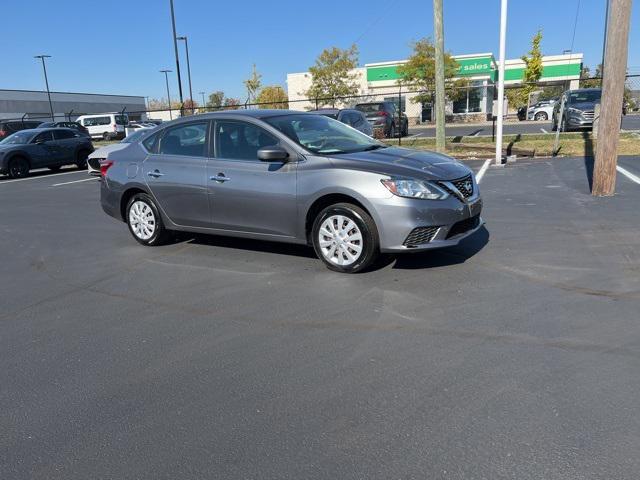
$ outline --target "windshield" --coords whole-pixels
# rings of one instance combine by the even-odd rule
[[[27,131],[20,131],[10,135],[0,142],[0,144],[6,145],[9,144],[25,144],[29,143],[33,136],[33,132]]]
[[[569,103],[580,103],[587,102],[592,103],[600,101],[601,95],[601,90],[592,90],[590,91],[581,91],[571,92],[569,96]]]
[[[322,115],[300,114],[293,114],[266,118],[265,121],[280,131],[292,140],[311,152],[319,154],[331,154],[350,153],[383,148],[387,146],[340,122]]]

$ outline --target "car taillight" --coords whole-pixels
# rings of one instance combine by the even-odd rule
[[[117,124],[114,124],[113,129],[115,133],[117,130]]]
[[[102,159],[99,161],[100,169],[100,174],[103,178],[106,174],[108,169],[112,166],[114,162],[106,159]]]
[[[0,137],[3,137],[7,135],[7,132],[4,130],[0,130]]]
[[[385,111],[379,111],[375,113],[377,114],[375,115],[380,116],[386,116],[384,117],[388,116],[388,113]]]

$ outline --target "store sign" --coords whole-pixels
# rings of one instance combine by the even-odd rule
[[[493,69],[491,57],[480,57],[476,58],[455,59],[459,66],[458,69],[458,76],[490,75]]]

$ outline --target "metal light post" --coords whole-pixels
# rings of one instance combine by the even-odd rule
[[[182,110],[183,98],[183,94],[182,90],[180,68],[176,32],[174,11],[173,0],[170,0],[170,7],[172,24],[173,32],[173,38],[175,55],[176,65],[176,69],[178,84],[180,105]]]
[[[182,40],[185,42],[186,56],[187,66],[188,72],[189,94],[191,105],[192,114],[195,113],[194,110],[193,98],[192,93],[192,86],[191,77],[190,64],[189,55],[188,40],[186,36],[181,36],[176,38],[178,39],[176,40]]]
[[[499,55],[498,89],[497,108],[497,127],[496,136],[495,165],[502,165],[502,144],[503,126],[504,104],[504,89],[505,67],[506,34],[507,22],[507,0],[501,0],[500,32]]]
[[[203,112],[206,112],[205,92],[204,91],[200,91],[202,92],[198,92],[202,95],[202,104]]]
[[[49,86],[48,81],[47,73],[46,69],[45,58],[51,58],[51,56],[49,55],[38,55],[33,57],[41,59],[43,68],[46,87],[50,109],[51,119],[54,123],[55,122],[54,113],[52,103]]]
[[[166,86],[169,109],[170,120],[172,120],[172,110],[170,100],[169,86],[168,77],[168,73],[169,73],[173,72],[170,70],[166,69],[164,70],[160,70],[160,72],[165,74]]]

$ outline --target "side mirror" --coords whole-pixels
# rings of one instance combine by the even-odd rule
[[[274,161],[285,161],[289,156],[288,152],[283,148],[276,145],[259,148],[257,152],[257,156],[259,160],[267,162]]]
[[[47,140],[43,138],[40,138],[36,139],[34,143],[38,145],[44,144],[46,141]]]

